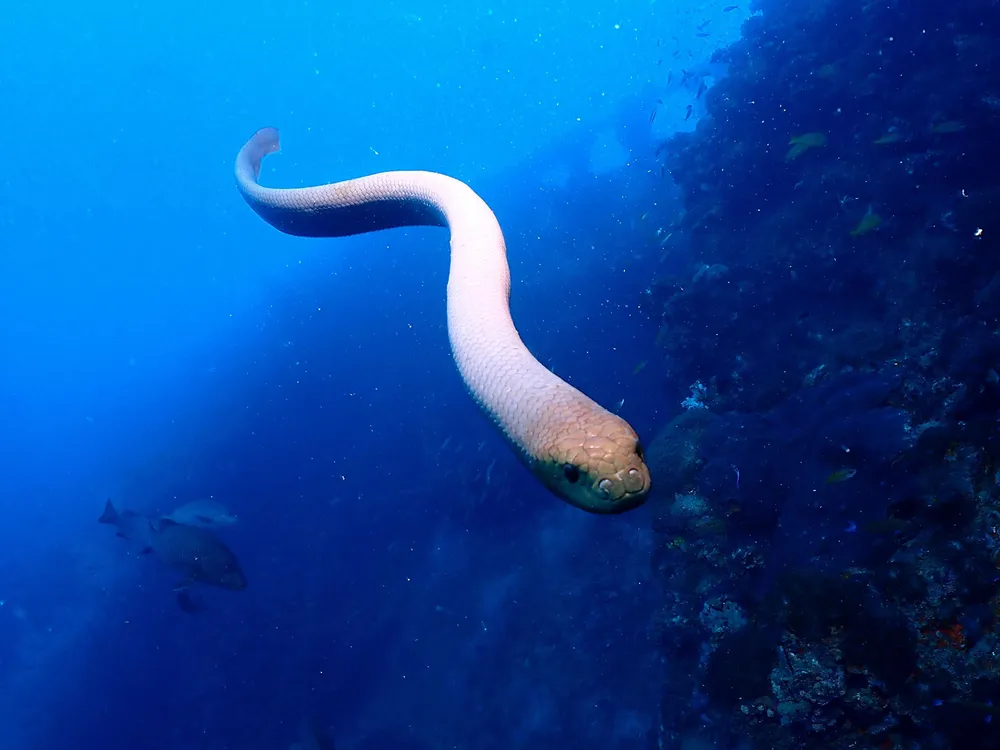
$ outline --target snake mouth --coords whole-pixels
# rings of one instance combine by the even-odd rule
[[[600,479],[593,488],[594,500],[587,509],[594,513],[607,514],[617,514],[626,512],[642,505],[647,499],[651,484],[648,468],[644,465],[640,465],[621,470],[612,475]]]
[[[637,492],[632,492],[614,499],[607,497],[592,500],[586,504],[578,504],[581,508],[595,514],[602,515],[615,515],[628,512],[644,504],[648,495],[648,490]]]
[[[644,464],[640,466],[634,466],[618,471],[612,476],[601,479],[597,485],[597,490],[607,496],[610,501],[617,502],[637,497],[644,498],[650,487],[650,477],[648,469]]]
[[[617,507],[622,511],[631,510],[644,504],[648,497],[649,491],[649,483],[641,490],[628,493],[614,502]]]

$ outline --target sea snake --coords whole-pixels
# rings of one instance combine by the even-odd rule
[[[450,229],[451,251],[447,298],[448,333],[455,363],[470,393],[527,466],[548,489],[571,505],[593,513],[620,513],[643,504],[650,490],[650,476],[637,434],[629,424],[550,372],[530,354],[515,328],[509,310],[510,278],[504,238],[496,217],[486,203],[465,183],[443,174],[424,171],[391,171],[314,187],[282,189],[261,186],[258,182],[262,158],[279,150],[279,130],[269,127],[257,131],[240,150],[235,166],[238,189],[251,208],[270,225],[287,234],[306,237],[342,237],[398,227],[437,226]]]

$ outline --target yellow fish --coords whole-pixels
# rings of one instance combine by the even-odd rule
[[[948,134],[960,132],[966,128],[963,122],[956,120],[949,120],[934,124],[931,128],[931,132],[938,134]]]
[[[904,139],[899,132],[889,132],[879,138],[873,142],[876,145],[885,145],[899,142]]]
[[[821,147],[825,145],[827,140],[825,134],[816,132],[792,137],[789,141],[790,148],[786,154],[785,159],[787,161],[797,158],[811,148]]]
[[[846,481],[854,477],[857,472],[855,468],[845,467],[832,472],[825,480],[825,484],[832,484]]]
[[[870,211],[859,221],[858,225],[849,233],[853,237],[857,237],[865,234],[877,228],[883,223],[880,214]]]

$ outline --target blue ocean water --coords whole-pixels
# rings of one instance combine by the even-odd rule
[[[4,749],[295,750],[583,750],[997,747],[1000,509],[997,266],[1000,7],[995,0],[929,9],[891,1],[550,2],[180,3],[7,3],[0,18],[0,94],[8,132],[0,194],[0,722]],[[524,468],[469,397],[450,355],[446,326],[447,232],[427,227],[327,240],[291,238],[266,226],[234,187],[234,157],[247,138],[265,124],[281,128],[282,152],[264,161],[263,184],[299,188],[391,169],[431,169],[465,180],[487,201],[503,225],[512,276],[512,314],[525,343],[544,365],[632,423],[644,442],[654,488],[646,505],[620,516],[593,516],[559,501]],[[177,596],[178,573],[98,521],[107,500],[154,520],[206,497],[238,514],[237,523],[211,531],[236,554],[249,584],[243,592],[196,585]]]
[[[233,187],[232,166],[239,145],[260,125],[281,126],[285,153],[266,165],[270,185],[306,185],[390,168],[432,168],[469,181],[501,216],[511,253],[514,315],[526,341],[544,362],[607,404],[625,398],[622,414],[649,429],[656,419],[628,375],[649,348],[650,328],[635,302],[647,280],[623,267],[630,258],[635,196],[653,189],[648,170],[628,161],[651,138],[636,102],[650,83],[660,26],[680,20],[684,46],[703,57],[691,9],[663,9],[644,1],[582,7],[568,3],[180,3],[8,4],[0,30],[0,82],[9,137],[2,188],[2,469],[5,503],[0,574],[0,703],[5,747],[284,748],[297,739],[301,719],[317,715],[346,747],[428,747],[558,741],[641,741],[653,725],[658,668],[647,625],[657,597],[649,583],[649,518],[593,519],[564,506],[538,487],[476,411],[449,357],[444,310],[448,236],[433,228],[324,243],[283,237],[252,216]],[[251,583],[246,592],[200,591],[206,610],[194,617],[177,609],[170,587],[176,576],[95,524],[106,499],[150,515],[210,496],[238,512],[241,523],[220,533],[238,555]]]

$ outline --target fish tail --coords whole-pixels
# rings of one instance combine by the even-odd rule
[[[117,525],[119,521],[120,517],[117,511],[114,507],[110,499],[107,499],[104,511],[98,520],[99,523]]]

